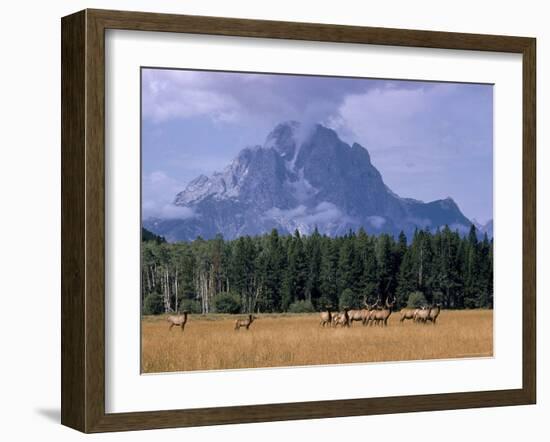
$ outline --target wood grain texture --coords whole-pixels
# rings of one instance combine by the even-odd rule
[[[117,11],[85,10],[62,19],[62,423],[84,432],[114,431],[330,417],[528,404],[536,401],[536,286],[536,179],[535,134],[536,130],[535,71],[535,40],[531,38],[301,23],[250,20]],[[118,29],[283,39],[519,53],[523,55],[523,318],[523,388],[514,390],[492,391],[263,405],[109,414],[105,413],[105,88],[105,60],[104,35],[106,29]]]
[[[61,190],[62,195],[61,206],[62,257],[61,274],[62,279],[61,314],[62,319],[61,346],[62,359],[61,364],[62,390],[61,423],[82,430],[85,426],[85,407],[86,403],[84,375],[85,369],[85,280],[85,205],[84,190],[85,160],[84,156],[85,144],[85,56],[82,50],[85,39],[85,12],[80,12],[63,19],[61,57],[62,61],[61,78],[62,125]]]
[[[106,29],[121,29],[166,32],[180,32],[198,34],[221,35],[313,41],[401,46],[484,51],[514,52],[521,53],[530,39],[523,37],[490,35],[399,29],[293,22],[182,15],[102,10],[87,10],[96,19],[102,21]]]
[[[536,39],[531,39],[524,49],[523,54],[523,325],[523,388],[531,403],[536,403]]]

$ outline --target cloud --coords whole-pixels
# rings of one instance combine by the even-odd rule
[[[386,219],[384,217],[378,216],[371,216],[367,218],[367,220],[374,228],[379,229],[386,223]]]
[[[484,155],[492,152],[492,90],[484,85],[460,85],[452,83],[417,83],[415,88],[413,83],[408,83],[406,89],[393,86],[389,88],[374,88],[362,94],[349,94],[329,122],[334,129],[364,145],[374,157],[382,152],[387,163],[396,163],[391,151],[396,151],[402,159],[399,163],[405,166],[434,163],[434,159],[445,160],[467,152],[469,156]],[[403,155],[411,157],[403,162]]]
[[[266,212],[266,217],[270,218],[274,218],[279,222],[283,224],[289,224],[294,228],[304,228],[309,226],[312,229],[316,224],[325,225],[330,223],[347,221],[348,217],[335,205],[329,202],[322,202],[312,208],[307,208],[303,204],[291,209],[281,209],[276,207],[271,209]],[[307,233],[307,227],[305,232],[303,233]]]
[[[147,188],[150,192],[159,196],[165,195],[167,193],[171,193],[173,194],[169,197],[170,201],[174,195],[172,192],[176,192],[182,190],[185,186],[177,180],[168,175],[167,173],[161,170],[156,170],[142,177],[142,183],[147,186]]]
[[[283,120],[293,119],[313,123],[325,121],[342,103],[347,94],[364,92],[373,84],[345,78],[263,74],[249,74],[222,72],[151,69],[143,69],[142,74],[143,117],[154,122],[161,122],[174,119],[182,119],[205,116],[215,122],[249,123],[257,119],[269,119],[271,126]]]
[[[337,206],[331,203],[327,202],[321,202],[308,214],[302,218],[306,223],[313,225],[317,223],[321,224],[325,224],[340,220],[346,217]]]
[[[177,118],[187,118],[197,116],[206,116],[218,121],[233,121],[240,112],[239,103],[229,94],[216,90],[211,90],[208,85],[197,72],[185,71],[147,71],[143,73],[142,97],[143,101],[143,117],[157,122]]]
[[[185,188],[180,182],[170,177],[164,171],[158,170],[142,177],[142,217],[145,219],[152,217],[156,218],[175,219],[186,219],[195,216],[194,212],[189,208],[172,205],[175,194]]]
[[[265,215],[268,217],[280,218],[282,219],[289,220],[299,218],[305,216],[307,212],[307,208],[303,204],[291,209],[281,209],[277,207],[274,207],[268,210]]]
[[[427,218],[420,218],[411,217],[407,218],[407,221],[417,226],[418,228],[423,229],[427,227],[430,227],[432,224],[431,220]]]
[[[166,204],[160,207],[154,205],[148,202],[144,204],[143,208],[147,216],[144,216],[145,219],[150,217],[155,218],[166,219],[179,219],[181,220],[188,219],[198,216],[192,208],[180,206],[177,206],[173,204]]]

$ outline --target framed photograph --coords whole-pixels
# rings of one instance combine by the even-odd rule
[[[87,10],[62,18],[62,423],[85,433],[528,404],[536,402],[536,213],[535,102],[536,45],[534,38],[98,10]]]

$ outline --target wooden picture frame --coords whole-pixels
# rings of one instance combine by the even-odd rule
[[[85,10],[62,18],[62,322],[62,424],[84,432],[99,432],[317,418],[529,404],[536,402],[536,207],[536,41],[532,38],[302,23],[99,10]],[[518,389],[290,403],[108,414],[105,410],[105,130],[105,35],[106,29],[150,31],[297,40],[516,53],[522,55],[523,79],[523,324],[522,387]]]

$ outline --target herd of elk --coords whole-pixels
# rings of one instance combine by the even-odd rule
[[[395,296],[391,302],[386,298],[384,306],[380,305],[380,297],[375,303],[371,305],[364,301],[365,308],[361,309],[345,309],[341,312],[332,312],[330,308],[320,313],[320,326],[325,327],[350,327],[354,321],[361,321],[364,326],[369,325],[374,325],[387,326],[388,320],[392,313],[396,302]],[[431,322],[435,325],[438,317],[441,311],[441,303],[429,306],[424,306],[415,309],[407,308],[400,311],[400,322],[407,320],[412,320],[416,323],[424,323]],[[175,315],[171,315],[166,318],[169,323],[169,332],[174,326],[181,327],[182,333],[188,320],[188,312],[183,310],[182,314]],[[234,330],[239,331],[243,326],[247,331],[256,318],[250,313],[246,319],[239,319],[235,321]]]
[[[365,308],[361,309],[345,309],[341,312],[334,313],[329,309],[320,313],[321,319],[320,325],[323,327],[335,327],[339,326],[346,327],[350,327],[354,321],[361,321],[363,325],[373,325],[388,326],[388,320],[392,313],[397,299],[395,297],[390,301],[388,297],[383,305],[380,304],[380,297],[374,304],[370,305],[364,300]],[[441,310],[441,305],[438,304],[430,306],[423,306],[419,308],[406,308],[400,311],[400,322],[407,320],[412,320],[416,323],[422,323],[431,322],[435,325]]]
[[[380,298],[374,304],[370,305],[365,300],[364,303],[366,308],[360,309],[345,309],[339,313],[332,313],[330,309],[327,310],[320,313],[321,320],[320,325],[324,327],[329,326],[335,327],[339,326],[344,327],[350,327],[354,321],[360,321],[364,326],[376,324],[377,325],[386,326],[396,301],[395,296],[391,302],[387,298],[384,306],[380,306]]]

